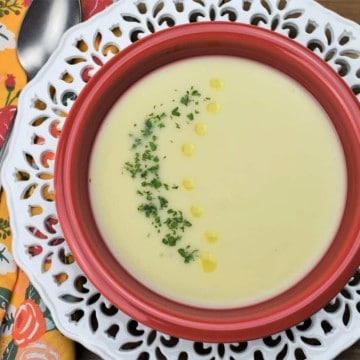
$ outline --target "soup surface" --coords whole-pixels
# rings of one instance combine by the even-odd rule
[[[327,249],[338,227],[344,207],[346,192],[346,172],[342,149],[336,133],[326,114],[311,95],[290,78],[261,64],[247,60],[223,56],[209,56],[180,61],[153,72],[137,83],[120,98],[106,118],[97,137],[90,165],[90,190],[93,209],[100,230],[111,251],[135,277],[154,290],[179,302],[208,307],[228,307],[251,304],[273,296],[293,285],[314,266]]]

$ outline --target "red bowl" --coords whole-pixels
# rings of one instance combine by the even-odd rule
[[[56,204],[59,218],[65,237],[79,265],[94,285],[116,306],[131,317],[153,328],[178,337],[199,341],[218,342],[244,341],[269,335],[289,327],[305,319],[321,308],[335,296],[352,276],[360,263],[360,145],[360,109],[358,101],[349,88],[333,70],[315,55],[300,45],[284,37],[269,31],[246,25],[219,22],[215,23],[200,23],[184,25],[165,30],[145,38],[126,48],[102,67],[87,84],[74,104],[64,127],[58,146],[55,167]],[[339,229],[327,252],[312,271],[294,286],[277,296],[266,301],[249,306],[229,309],[205,309],[186,305],[172,301],[155,293],[131,276],[112,254],[105,244],[96,225],[89,198],[88,179],[90,154],[99,128],[109,110],[121,95],[137,80],[153,70],[177,60],[201,55],[231,55],[254,60],[268,65],[290,76],[311,92],[327,112],[336,129],[344,151],[348,176],[346,205]]]

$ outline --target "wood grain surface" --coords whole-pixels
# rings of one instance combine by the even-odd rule
[[[344,17],[352,20],[360,24],[360,0],[315,0],[321,4],[325,7],[334,11]],[[360,360],[360,340],[351,347],[336,358],[336,360]],[[360,337],[360,327],[359,329],[359,339]]]
[[[341,15],[346,18],[350,19],[360,24],[360,0],[316,0],[317,2]]]
[[[334,11],[340,15],[344,17],[352,20],[360,24],[360,0],[315,0],[320,4],[329,9]],[[335,360],[360,360],[360,340],[358,342],[338,356]],[[80,360],[85,360],[100,359],[100,358],[84,349],[80,344],[78,347],[78,354],[77,358]],[[360,327],[359,329],[359,339],[360,337]],[[315,359],[308,359],[311,360],[317,360]]]

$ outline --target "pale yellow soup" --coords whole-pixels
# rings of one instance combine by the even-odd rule
[[[108,246],[129,272],[153,290],[175,300],[196,306],[220,308],[252,304],[276,295],[293,285],[315,265],[326,251],[338,228],[344,207],[346,191],[346,172],[343,152],[337,135],[325,112],[308,92],[288,77],[259,63],[233,57],[209,56],[179,61],[153,72],[137,83],[120,98],[108,115],[98,134],[92,156],[90,174],[90,190],[93,209],[100,230]]]

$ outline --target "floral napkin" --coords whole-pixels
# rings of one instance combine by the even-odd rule
[[[56,327],[49,311],[36,290],[30,282],[25,273],[17,267],[12,255],[12,238],[5,192],[0,187],[0,360],[23,360],[27,359],[66,360],[76,359],[74,342],[63,336]],[[2,147],[8,129],[15,116],[19,94],[21,90],[26,84],[27,80],[25,74],[17,60],[16,41],[20,26],[28,7],[33,0],[2,0],[0,4],[0,148]],[[113,2],[113,0],[81,0],[84,20],[102,10]],[[63,1],[61,0],[45,0],[49,1]]]

